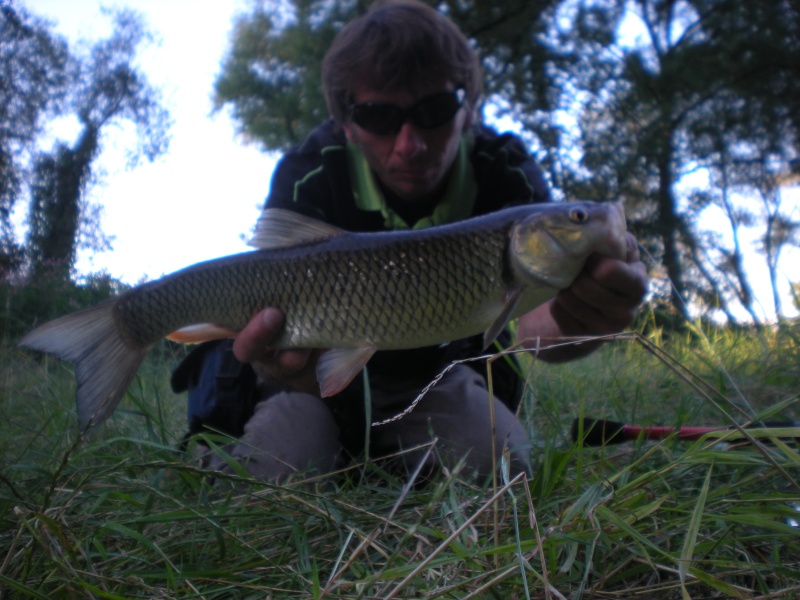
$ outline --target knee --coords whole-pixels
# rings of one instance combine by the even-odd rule
[[[330,411],[321,399],[310,394],[296,393],[281,393],[259,403],[254,414],[245,426],[244,434],[229,454],[255,478],[276,482],[301,472],[308,475],[328,473],[336,469],[342,458],[342,453],[339,429]]]

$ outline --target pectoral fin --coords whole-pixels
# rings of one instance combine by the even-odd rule
[[[484,333],[483,348],[485,350],[490,346],[501,332],[511,317],[522,295],[522,289],[513,289],[506,292],[505,303],[502,310],[494,322]]]
[[[364,346],[356,348],[331,349],[323,353],[318,360],[316,371],[322,397],[330,397],[340,392],[356,377],[376,351],[376,346]]]
[[[237,331],[211,323],[202,323],[187,326],[173,332],[165,337],[168,339],[183,344],[195,344],[207,341],[232,338],[236,337]]]

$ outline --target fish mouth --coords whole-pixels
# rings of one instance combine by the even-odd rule
[[[591,241],[593,248],[592,252],[615,259],[625,260],[629,251],[629,239],[625,214],[622,202],[605,202],[601,203],[588,203],[591,208],[588,218],[593,222],[593,226],[600,226],[602,233],[598,235],[590,235],[586,239]],[[563,241],[573,236],[582,237],[582,231],[566,224],[542,229],[542,233],[552,240],[553,245],[558,246],[566,253],[577,257],[585,255],[585,247],[578,243],[572,244]],[[586,219],[586,213],[579,209],[580,219]],[[573,224],[582,222],[569,217]]]
[[[604,203],[586,203],[589,207],[588,217],[586,212],[579,207],[575,217],[570,216],[569,223],[551,224],[541,227],[540,232],[549,239],[552,247],[558,248],[566,254],[577,257],[586,256],[586,246],[577,240],[583,239],[591,243],[594,253],[624,261],[628,254],[628,243],[627,226],[624,208],[622,202],[606,202]],[[590,220],[584,224],[593,228],[600,228],[603,233],[586,235],[582,225],[575,226],[576,223],[583,223],[586,218]]]
[[[552,211],[553,218],[548,218],[546,214],[518,224],[519,228],[512,234],[512,260],[524,275],[522,279],[533,280],[557,289],[563,289],[569,286],[583,267],[588,256],[594,253],[623,261],[627,258],[629,245],[624,210],[621,203],[576,203],[571,207],[560,206]]]
[[[600,253],[621,260],[625,260],[628,255],[629,237],[627,234],[627,224],[624,210],[624,206],[622,202],[609,203],[609,211],[607,216],[608,228],[608,233],[605,239],[605,252]]]

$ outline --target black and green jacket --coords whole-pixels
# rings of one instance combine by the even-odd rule
[[[378,231],[387,229],[418,228],[450,222],[495,211],[513,204],[549,201],[549,193],[540,169],[525,148],[520,139],[512,134],[498,134],[486,127],[477,127],[463,139],[448,187],[442,199],[427,210],[427,214],[413,223],[407,223],[396,208],[388,205],[357,146],[347,144],[343,131],[331,120],[316,129],[301,145],[286,154],[276,167],[266,205],[294,210],[325,221],[349,231]]]

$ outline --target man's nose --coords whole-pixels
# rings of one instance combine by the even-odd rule
[[[427,149],[427,145],[423,136],[415,126],[409,122],[405,122],[395,137],[395,152],[403,157],[408,158],[415,156],[422,153]]]

